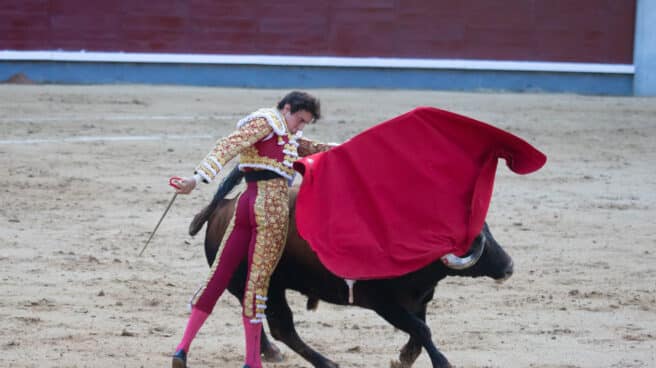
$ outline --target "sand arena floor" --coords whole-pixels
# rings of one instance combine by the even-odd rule
[[[170,356],[181,335],[187,316],[187,300],[208,272],[202,254],[202,237],[191,238],[185,233],[191,217],[212,197],[216,185],[206,186],[187,197],[178,199],[143,258],[136,256],[171,196],[167,177],[189,173],[212,146],[215,139],[230,132],[238,119],[258,107],[273,105],[286,91],[268,90],[133,86],[30,86],[0,85],[0,320],[0,367],[169,367]],[[458,367],[551,368],[656,367],[656,116],[656,99],[532,94],[463,93],[329,89],[312,91],[322,99],[325,120],[305,130],[305,136],[338,143],[372,125],[420,105],[436,106],[482,120],[522,136],[550,156],[544,169],[529,176],[516,176],[500,165],[488,221],[497,239],[515,259],[516,274],[501,286],[487,279],[452,278],[440,284],[426,316],[438,348]],[[408,338],[370,311],[321,303],[318,312],[304,311],[305,297],[289,292],[299,332],[306,341],[343,367],[388,367]],[[242,367],[243,340],[237,300],[226,294],[192,346],[189,364],[198,367]],[[280,368],[310,367],[308,363],[279,343],[287,358],[284,362],[265,366]],[[430,367],[425,351],[414,366]]]

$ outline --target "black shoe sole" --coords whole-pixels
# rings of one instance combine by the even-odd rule
[[[179,358],[175,357],[174,357],[172,361],[172,368],[187,368],[186,363],[185,361]]]

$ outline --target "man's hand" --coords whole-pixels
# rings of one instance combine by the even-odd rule
[[[193,177],[182,177],[174,176],[169,179],[169,185],[175,189],[176,193],[181,194],[189,194],[196,186],[196,179]]]

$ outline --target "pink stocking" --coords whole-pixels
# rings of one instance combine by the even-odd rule
[[[191,343],[202,326],[207,318],[209,314],[203,311],[196,308],[192,308],[192,311],[186,326],[184,334],[182,339],[176,350],[177,351],[181,349],[188,353]]]
[[[262,327],[262,322],[255,323],[251,323],[251,319],[244,316],[242,316],[246,342],[246,350],[245,363],[251,368],[262,368],[260,353],[260,339]]]

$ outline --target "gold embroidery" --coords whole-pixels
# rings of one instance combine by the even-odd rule
[[[273,108],[262,108],[252,113],[237,123],[238,128],[245,124],[247,122],[251,120],[258,119],[265,119],[270,126],[276,134],[281,135],[287,134],[287,127],[286,122],[277,109]]]
[[[300,138],[296,140],[299,145],[298,148],[298,154],[302,157],[314,154],[319,152],[323,152],[328,150],[336,146],[335,144],[328,144],[319,142],[309,139],[304,138]]]
[[[240,159],[240,167],[250,167],[267,169],[271,169],[283,175],[289,179],[294,178],[295,172],[291,166],[285,165],[283,162],[288,162],[290,164],[298,158],[287,154],[286,153],[284,161],[280,162],[272,158],[260,156],[256,148],[252,146],[241,152]],[[295,146],[294,151],[295,153]]]
[[[249,280],[246,289],[246,297],[244,301],[244,316],[253,318],[253,312],[256,308],[257,302],[252,296],[257,295],[266,296],[271,275],[276,266],[283,252],[287,235],[288,219],[288,190],[286,181],[278,179],[257,182],[258,192],[254,207],[255,217],[257,225],[257,232]]]
[[[215,162],[211,159],[215,159],[222,167],[243,150],[265,137],[273,131],[265,118],[257,118],[243,125],[230,135],[217,141],[215,146],[196,169],[196,172],[204,176],[207,181],[211,181],[215,177],[219,170]],[[209,170],[206,166],[214,168],[216,172]]]
[[[214,170],[214,171],[218,173],[220,171],[220,167],[212,160],[207,160],[207,161]]]
[[[286,122],[282,116],[280,116],[279,112],[274,109],[270,109],[272,110],[270,114],[270,120],[271,122],[279,132],[287,132],[287,127]]]

